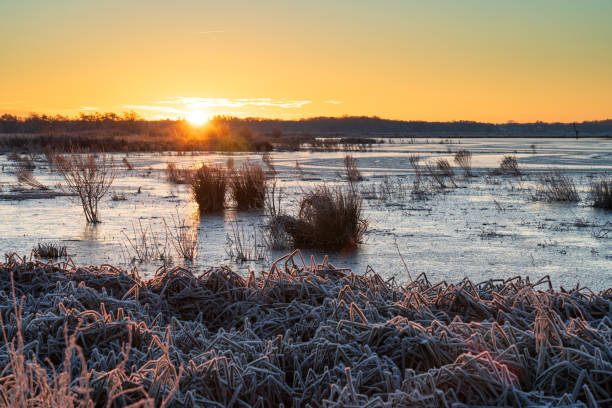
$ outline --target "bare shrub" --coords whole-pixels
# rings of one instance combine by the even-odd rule
[[[93,154],[86,153],[80,154],[73,153],[69,155],[62,155],[58,154],[54,159],[55,167],[57,171],[64,179],[69,190],[77,195],[81,202],[86,219],[88,223],[99,223],[98,210],[99,201],[107,194],[114,180],[116,172],[111,158],[105,154],[101,154],[98,158]]]
[[[509,155],[505,155],[502,159],[500,163],[498,171],[502,174],[520,176],[521,172],[517,161],[515,156]]]
[[[454,156],[454,162],[463,169],[465,177],[472,177],[472,153],[469,151],[464,149],[456,152]]]
[[[355,182],[363,180],[363,178],[357,166],[357,160],[351,155],[347,154],[344,159],[344,165],[347,178],[350,182]]]
[[[166,167],[165,174],[168,181],[174,184],[190,184],[194,173],[194,169],[190,168],[182,168],[178,167],[176,163],[168,162]]]
[[[262,167],[258,164],[250,162],[245,162],[242,166],[233,172],[229,180],[230,194],[239,209],[263,208],[265,204],[266,190],[266,177]]]
[[[192,190],[193,196],[199,207],[200,212],[207,213],[221,211],[224,207],[228,178],[227,170],[223,167],[219,165],[210,165],[202,164],[202,166],[196,170],[190,184]]]
[[[291,236],[294,246],[298,248],[314,248],[330,250],[355,247],[361,240],[367,228],[367,222],[362,216],[362,198],[352,189],[345,191],[340,188],[331,189],[325,185],[320,185],[305,194],[301,199],[299,212],[297,218],[283,215],[276,217],[272,222],[283,226],[284,230]]]
[[[172,245],[179,256],[186,260],[191,261],[195,259],[198,242],[198,231],[196,227],[191,225],[185,218],[181,218],[178,214],[174,217],[172,217],[172,226],[169,226],[165,219],[164,220],[167,233],[170,237]]]
[[[612,178],[606,177],[601,177],[600,179],[592,181],[590,185],[590,190],[589,194],[590,198],[593,202],[593,206],[596,207],[610,210],[612,207]]]
[[[36,248],[33,249],[34,254],[42,258],[57,259],[55,258],[67,257],[67,247],[56,242],[46,242],[44,243],[38,243]]]
[[[537,201],[558,202],[576,202],[581,201],[575,185],[571,177],[563,175],[560,171],[556,170],[545,173],[539,177],[535,193],[532,195],[532,199]]]
[[[237,262],[257,261],[265,259],[265,240],[261,234],[257,229],[248,229],[245,231],[244,225],[239,225],[235,221],[230,223],[231,227],[231,234],[227,234],[227,245],[226,250],[230,258]]]

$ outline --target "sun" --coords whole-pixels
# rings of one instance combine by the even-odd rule
[[[186,113],[186,119],[189,123],[193,125],[198,126],[205,124],[209,119],[209,117],[202,111],[191,111]]]

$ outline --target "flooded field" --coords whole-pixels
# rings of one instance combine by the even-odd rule
[[[370,226],[357,250],[329,254],[330,263],[364,273],[368,266],[382,276],[403,282],[424,272],[433,281],[446,280],[456,283],[464,277],[477,281],[521,275],[536,279],[549,274],[555,285],[574,286],[578,283],[596,290],[612,287],[612,213],[590,207],[588,191],[591,179],[612,170],[612,139],[457,139],[445,140],[386,140],[366,152],[352,152],[365,179],[355,184],[364,198],[364,214]],[[108,264],[137,269],[145,276],[150,276],[164,263],[158,259],[143,263],[135,261],[131,242],[145,230],[156,246],[165,248],[175,264],[183,264],[167,240],[168,227],[184,217],[197,232],[198,242],[196,260],[188,265],[201,270],[210,266],[227,264],[244,273],[249,268],[258,270],[286,252],[266,249],[262,237],[267,219],[263,211],[240,212],[228,207],[221,215],[199,215],[188,186],[172,184],[166,180],[165,169],[170,161],[184,168],[201,162],[226,164],[230,157],[236,167],[246,160],[260,162],[283,191],[283,211],[295,214],[298,199],[303,192],[320,183],[346,186],[343,163],[345,152],[271,152],[275,175],[258,154],[129,154],[127,159],[135,168],[130,171],[122,161],[126,154],[113,155],[118,173],[110,192],[100,204],[101,225],[87,225],[79,203],[72,197],[30,198],[15,177],[16,165],[7,155],[0,155],[0,253],[28,254],[40,242],[59,242],[64,245],[75,264],[90,265]],[[455,168],[455,183],[444,190],[417,196],[410,193],[415,176],[409,161],[410,154],[420,154],[422,164],[431,159],[446,158],[452,165],[454,152],[464,148],[472,152],[474,177],[464,177],[459,168]],[[538,177],[550,169],[559,170],[573,179],[581,199],[580,203],[548,203],[531,199]],[[257,238],[258,261],[236,262],[230,255],[236,229],[243,233],[248,245],[253,245],[253,237]],[[51,170],[42,155],[34,158],[34,178],[56,191],[64,180]],[[521,176],[494,175],[491,171],[507,153],[515,155],[522,172]],[[314,254],[318,262],[325,254],[303,250],[305,257]],[[380,195],[386,185],[392,185],[390,194]],[[398,253],[403,255],[407,271]]]

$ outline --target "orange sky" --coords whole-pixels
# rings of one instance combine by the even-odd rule
[[[551,121],[576,121],[612,118],[612,1],[443,1],[421,2],[404,0],[272,1],[84,1],[28,1],[0,2],[0,112],[23,114],[30,112],[73,115],[86,111],[135,111],[147,118],[184,117],[198,111],[207,116],[218,114],[287,118],[316,116],[369,115],[408,120]]]

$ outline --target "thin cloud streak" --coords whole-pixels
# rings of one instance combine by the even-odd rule
[[[269,107],[295,109],[300,108],[305,105],[311,103],[311,101],[305,100],[276,100],[269,98],[238,98],[234,99],[226,98],[213,98],[191,97],[176,97],[169,99],[156,102],[160,104],[173,104],[185,106],[192,109],[205,108],[231,108],[252,106],[259,107]]]

